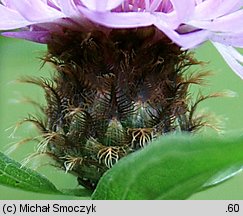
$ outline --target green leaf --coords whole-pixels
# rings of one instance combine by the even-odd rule
[[[77,189],[62,189],[60,190],[63,195],[75,196],[80,197],[90,198],[92,193],[91,192],[91,191],[85,188],[79,188]]]
[[[59,190],[46,178],[40,174],[30,169],[23,167],[21,167],[21,164],[7,157],[7,156],[0,152],[0,184],[11,187],[21,189],[27,191],[43,193],[48,194],[67,195],[72,196],[86,197],[90,197],[92,192],[84,188],[70,189],[63,189]]]
[[[212,138],[200,136],[182,135],[168,135],[158,139],[144,149],[134,153],[125,158],[121,159],[114,167],[104,174],[91,198],[94,199],[109,199],[107,200],[120,199],[185,199],[197,192],[214,186],[233,176],[240,171],[243,166],[243,137],[232,137]]]
[[[0,184],[11,187],[22,189],[28,191],[43,193],[56,194],[60,194],[61,192],[57,190],[55,186],[47,179],[45,177],[34,171],[24,167],[21,167],[21,164],[7,157],[7,156],[0,152]]]

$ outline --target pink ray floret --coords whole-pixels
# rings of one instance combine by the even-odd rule
[[[192,49],[200,45],[206,41],[211,41],[230,67],[243,79],[243,57],[236,48],[243,48],[243,0],[2,0],[0,4],[0,12],[1,16],[0,23],[0,30],[6,31],[2,33],[5,36],[25,39],[41,43],[48,43],[51,33],[56,32],[61,32],[62,26],[70,26],[70,28],[82,29],[89,28],[96,26],[103,26],[110,29],[115,28],[134,28],[150,26],[155,26],[165,34],[175,43],[183,49]]]

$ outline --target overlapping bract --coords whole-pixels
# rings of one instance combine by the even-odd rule
[[[60,25],[80,26],[80,30],[91,22],[110,28],[132,28],[149,26],[154,25],[163,32],[174,42],[184,49],[191,49],[209,40],[213,43],[229,65],[242,79],[243,77],[243,57],[235,48],[243,48],[243,12],[242,8],[243,4],[243,0],[2,0],[2,4],[0,4],[0,12],[1,16],[0,23],[0,30],[12,30],[22,28],[18,31],[5,32],[3,35],[11,37],[21,38],[41,43],[46,43],[50,38],[50,32],[54,31],[56,32],[61,31]]]

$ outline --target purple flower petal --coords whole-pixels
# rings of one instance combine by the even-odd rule
[[[153,15],[157,18],[156,19],[164,23],[166,23],[166,25],[171,29],[175,29],[173,30],[177,29],[180,24],[179,20],[177,18],[176,14],[174,12],[170,13],[166,14],[168,13],[154,12],[153,11]]]
[[[226,62],[232,69],[235,73],[243,79],[243,65],[240,63],[243,63],[243,58],[234,48],[227,46],[224,45],[216,42],[213,42],[214,45],[219,52],[222,56]]]
[[[206,0],[208,1],[204,1],[196,6],[193,14],[191,17],[191,19],[200,20],[208,20],[216,18],[229,13],[230,12],[234,11],[234,9],[236,9],[240,8],[241,5],[242,7],[242,0]]]
[[[228,49],[231,55],[238,61],[242,63],[243,63],[243,58],[242,54],[238,52],[235,48],[231,47],[228,47]]]
[[[65,17],[65,15],[59,11],[47,5],[47,4],[40,0],[25,0],[19,1],[21,0],[16,1],[12,0],[8,0],[8,2],[11,2],[15,7],[18,12],[28,21],[37,23],[38,22],[46,22],[51,21],[58,18]]]
[[[151,4],[149,10],[150,11],[154,11],[167,13],[172,11],[173,9],[173,7],[170,0],[154,0]]]
[[[207,29],[211,31],[232,32],[240,32],[242,31],[243,23],[243,10],[240,10],[233,13],[226,15],[214,20],[206,21],[202,21],[192,20],[188,22],[187,23],[187,24],[200,28]]]
[[[139,0],[131,1],[133,0],[128,0],[130,7],[132,7],[132,11],[135,12],[146,12],[144,11],[148,12],[149,10],[150,3],[149,1],[151,0]]]
[[[157,17],[157,18],[162,20],[162,21],[167,23],[172,29],[175,29],[179,27],[179,25],[187,21],[187,20],[191,13],[193,13],[195,7],[195,3],[194,0],[183,0],[179,1],[175,0],[171,0],[171,4],[172,3],[174,9],[173,12],[167,14],[167,13],[156,12],[154,13]]]
[[[194,11],[195,7],[195,1],[193,0],[179,0],[181,1],[175,0],[170,0],[177,15],[177,18],[180,20],[184,20],[186,16],[187,17]]]
[[[160,21],[155,24],[157,28],[161,30],[163,32],[174,42],[186,50],[187,49],[195,48],[196,47],[207,40],[210,36],[212,33],[208,31],[204,30],[199,30],[194,32],[190,32],[185,34],[180,34],[175,31],[169,27],[166,23],[160,20]]]
[[[3,36],[22,39],[28,40],[39,43],[43,43],[43,44],[47,43],[50,38],[50,35],[48,31],[39,31],[31,32],[27,31],[24,31],[20,32],[6,32],[2,33]]]
[[[243,48],[243,32],[239,33],[234,33],[236,34],[230,33],[218,33],[212,34],[212,37],[211,35],[210,40],[212,40],[212,41],[227,45],[228,46],[238,47]]]
[[[181,1],[175,0],[171,0],[171,2],[173,6],[175,12],[177,16],[177,19],[182,23],[192,14],[195,8],[195,1],[193,0],[179,0]]]
[[[73,0],[56,0],[56,3],[64,14],[68,16],[71,16],[78,15],[77,9],[75,4],[74,4]]]
[[[4,30],[9,29],[7,30],[19,28],[32,24],[31,23],[24,19],[19,13],[4,6],[0,4],[0,12],[1,16],[0,23],[0,30]]]
[[[111,10],[119,6],[124,0],[81,0],[81,1],[85,7],[86,6],[89,9],[95,11],[102,12]]]
[[[57,0],[44,0],[44,1],[47,5],[60,11],[60,8],[57,2]]]
[[[95,0],[99,2],[98,5],[99,5],[98,8],[102,8],[102,7],[106,10],[111,10],[117,7],[123,2],[125,1],[123,0],[103,0],[107,2],[105,3],[103,7],[102,4],[100,0]]]
[[[154,0],[151,4],[149,8],[149,11],[156,11],[157,7],[158,8],[162,2],[162,0]]]
[[[79,10],[89,19],[94,22],[108,27],[119,28],[128,28],[141,27],[153,25],[154,21],[154,17],[149,13],[145,12],[141,13],[127,12],[127,13],[107,12],[106,13],[98,12],[91,11],[83,7],[78,6]]]

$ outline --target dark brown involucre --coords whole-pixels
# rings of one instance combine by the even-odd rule
[[[47,104],[44,108],[45,119],[37,120],[32,118],[28,119],[37,125],[43,137],[39,150],[52,156],[63,169],[76,175],[80,184],[88,188],[94,189],[98,181],[104,172],[111,167],[121,158],[145,146],[158,137],[174,131],[185,131],[190,132],[200,129],[204,123],[201,118],[194,118],[194,112],[197,104],[190,106],[188,99],[188,88],[191,83],[199,84],[206,73],[189,76],[184,74],[190,65],[200,64],[192,58],[191,54],[181,50],[165,36],[157,32],[154,27],[124,30],[113,30],[107,33],[102,31],[82,32],[64,29],[63,34],[53,34],[48,47],[48,53],[44,59],[45,62],[51,62],[57,68],[52,80],[33,78],[24,81],[39,85],[44,89]]]

